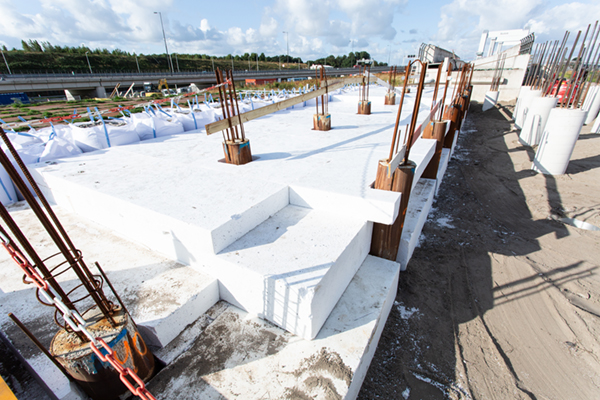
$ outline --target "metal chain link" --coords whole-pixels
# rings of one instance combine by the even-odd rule
[[[102,338],[96,337],[85,327],[86,322],[82,316],[76,311],[68,308],[56,294],[54,291],[22,254],[15,250],[6,236],[0,233],[0,241],[11,257],[38,288],[38,292],[42,294],[48,302],[52,304],[60,311],[65,322],[75,331],[83,333],[90,341],[89,345],[91,349],[98,357],[101,361],[109,363],[119,374],[120,379],[125,386],[135,395],[139,396],[143,400],[157,400],[146,388],[143,381],[134,371],[129,368],[125,368],[116,360],[114,351]],[[108,354],[104,355],[99,348],[103,348]],[[133,379],[133,383],[128,380],[128,376]],[[136,382],[138,386],[136,389],[135,384]]]

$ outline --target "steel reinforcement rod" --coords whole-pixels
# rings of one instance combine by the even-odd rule
[[[400,101],[394,128],[392,142],[391,141],[390,151],[388,159],[388,162],[390,162],[395,154],[398,150],[399,135],[398,134],[399,126],[403,104],[406,92],[411,67],[412,63],[409,61],[408,65],[405,68],[405,77]]]
[[[113,318],[114,306],[105,296],[99,281],[95,278],[83,260],[81,253],[75,246],[49,204],[9,139],[4,130],[0,127],[0,136],[17,164],[28,181],[40,201],[41,207],[31,192],[4,152],[0,151],[0,162],[39,220],[71,268],[75,273],[88,293],[105,318],[114,326],[115,322]]]
[[[416,125],[424,86],[424,82],[427,70],[428,63],[424,63],[420,60],[416,60],[414,61],[420,63],[421,67],[421,71],[419,79],[419,86],[418,84],[411,120],[406,143],[406,151],[403,162],[404,166],[408,163],[409,159],[410,150],[412,146],[414,133],[415,133]]]

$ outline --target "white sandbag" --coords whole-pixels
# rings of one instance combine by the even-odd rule
[[[39,157],[39,162],[49,161],[61,158],[71,157],[82,153],[82,151],[76,144],[71,141],[66,140],[59,136],[54,136],[46,143],[43,151]]]
[[[160,116],[161,112],[156,115],[152,115],[146,112],[146,113],[133,114],[131,117],[133,126],[140,140],[146,140],[163,136],[167,136],[184,132],[184,125],[176,117]]]
[[[178,110],[170,110],[169,113],[175,117],[182,123],[185,132],[200,129],[204,129],[204,125],[214,122],[215,114],[213,110],[209,109],[205,111],[201,111],[200,109],[194,109],[193,112],[188,109],[182,109]]]
[[[0,166],[0,202],[5,206],[12,204],[18,200],[15,188],[11,179],[8,174],[2,166]]]
[[[110,147],[136,143],[141,141],[132,123],[128,123],[122,120],[110,120],[103,123],[100,121],[72,124],[71,129],[74,143],[84,152],[94,151]]]

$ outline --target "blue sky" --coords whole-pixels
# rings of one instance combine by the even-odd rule
[[[203,53],[217,55],[263,52],[268,55],[286,54],[286,36],[283,32],[288,31],[290,55],[299,56],[304,60],[348,53],[353,50],[367,51],[379,61],[403,64],[405,55],[416,53],[421,42],[431,43],[455,52],[466,61],[474,58],[482,31],[530,28],[541,41],[562,38],[565,30],[577,31],[600,18],[600,2],[588,0],[574,2],[550,0],[434,0],[430,1],[396,0],[250,0],[240,1],[146,0],[0,0],[0,44],[20,48],[21,39],[34,39],[60,45],[97,47],[141,53],[164,53],[164,47],[158,11],[162,14],[170,52],[179,53]]]

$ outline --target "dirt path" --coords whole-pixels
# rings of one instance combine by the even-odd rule
[[[416,250],[406,272],[401,274],[398,295],[359,397],[365,399],[600,399],[600,289],[599,280],[600,232],[582,230],[553,220],[549,216],[578,218],[600,227],[600,135],[591,134],[584,128],[566,175],[553,177],[533,173],[529,168],[535,152],[521,145],[510,119],[513,106],[508,104],[482,114],[480,105],[473,104],[459,140],[459,145],[422,236],[420,248]]]

